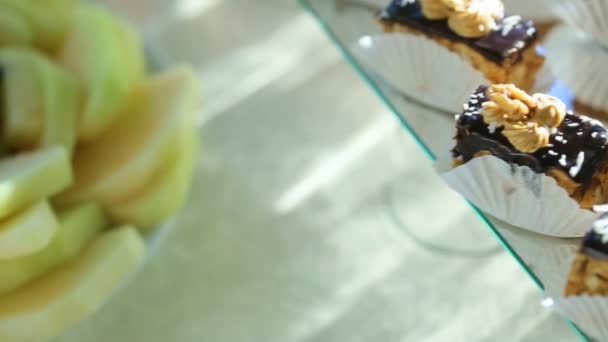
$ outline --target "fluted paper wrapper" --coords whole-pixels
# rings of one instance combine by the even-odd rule
[[[471,94],[479,85],[490,83],[482,73],[474,68],[470,63],[455,53],[451,52],[444,47],[423,36],[398,33],[387,33],[361,37],[351,48],[354,55],[364,66],[400,92],[431,107],[450,112],[458,111],[468,100]],[[537,72],[533,92],[547,92],[554,82],[553,74],[547,66]]]
[[[570,271],[578,249],[578,246],[558,246],[560,247],[553,248],[549,247],[549,250],[542,255],[538,260],[539,267],[536,271],[544,286],[546,293],[552,296],[558,297],[563,294],[567,281],[568,275]]]
[[[566,26],[560,26],[549,34],[544,45],[547,53],[547,63],[551,68],[554,74],[559,79],[575,94],[578,100],[598,110],[608,111],[608,79],[605,75],[608,71],[608,49],[600,45],[573,28]]]
[[[589,337],[598,341],[608,341],[608,297],[587,295],[579,295],[581,296],[563,297],[552,298],[552,304],[548,306],[573,322]]]
[[[608,16],[608,2],[605,0],[562,0],[556,1],[554,6],[553,4],[554,11],[560,19],[569,25],[578,29],[604,46],[608,47],[608,25],[605,23]]]
[[[455,112],[462,108],[462,104],[467,102],[470,95],[480,84],[489,83],[482,73],[476,70],[465,60],[429,39],[421,36],[397,33],[393,34],[382,34],[362,37],[352,48],[355,57],[365,66],[389,84],[406,95],[434,108],[450,112]]]
[[[475,158],[460,166],[451,169],[451,158],[443,158],[437,162],[436,166],[443,180],[454,190],[462,195],[486,213],[515,226],[537,233],[557,237],[582,237],[591,226],[593,221],[600,215],[590,210],[581,209],[578,203],[568,196],[567,192],[557,184],[554,179],[544,174],[540,174],[525,166],[512,165],[496,157],[489,155]]]

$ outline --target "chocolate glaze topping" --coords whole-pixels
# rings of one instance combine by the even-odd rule
[[[421,31],[428,35],[447,38],[451,40],[465,43],[492,61],[501,65],[507,58],[514,63],[520,60],[522,52],[537,40],[537,31],[532,21],[524,21],[518,16],[506,17],[497,21],[497,28],[484,37],[478,38],[467,38],[459,36],[448,27],[447,20],[429,20],[423,15],[420,4],[417,0],[393,0],[387,8],[379,13],[380,20],[391,22],[396,22]]]
[[[593,228],[586,234],[583,240],[582,247],[582,251],[587,254],[595,258],[608,259],[608,213],[601,216],[594,224]]]
[[[456,124],[457,130],[456,145],[452,151],[453,157],[462,157],[466,162],[473,158],[476,153],[484,150],[507,162],[519,165],[527,166],[539,173],[552,169],[562,170],[574,180],[586,186],[590,184],[594,173],[598,168],[608,157],[608,133],[602,124],[598,121],[585,116],[577,115],[568,111],[560,126],[551,133],[548,146],[542,148],[533,153],[523,153],[514,148],[505,136],[501,134],[503,128],[497,128],[484,122],[481,113],[483,103],[489,100],[485,93],[487,86],[481,86],[471,97],[463,113],[457,116]]]

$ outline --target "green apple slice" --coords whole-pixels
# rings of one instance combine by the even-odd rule
[[[109,225],[100,206],[93,203],[87,203],[67,210],[58,214],[59,226],[49,244],[41,250],[32,254],[10,259],[0,260],[0,295],[12,291],[32,280],[39,277],[58,265],[62,264],[77,256],[80,251],[103,229]]]
[[[124,62],[124,69],[126,73],[123,77],[133,81],[131,81],[131,91],[136,84],[144,78],[147,72],[146,61],[144,54],[141,38],[139,33],[123,23],[119,23],[113,27],[115,36],[116,36],[123,54],[122,59]]]
[[[76,152],[74,160],[75,184],[68,191],[60,196],[57,203],[64,205],[88,201],[99,201],[106,207],[146,186],[172,158],[178,144],[179,128],[186,122],[191,122],[199,96],[197,78],[189,68],[180,67],[156,76],[140,84],[131,99],[120,121],[115,123],[94,142],[82,145]]]
[[[103,234],[68,264],[17,290],[0,297],[0,341],[37,341],[44,340],[57,336],[75,324],[98,310],[130,275],[139,268],[145,257],[145,244],[135,228],[126,226]]]
[[[81,0],[24,0],[30,2],[36,6],[50,6],[56,10],[66,11],[67,10],[74,9],[78,6],[84,1]]]
[[[72,170],[66,149],[61,146],[54,146],[31,152],[22,153],[12,157],[6,157],[0,160],[0,218],[4,218],[12,213],[58,193],[69,186],[72,181]]]
[[[45,201],[24,210],[12,216],[8,219],[0,222],[0,260],[14,258],[32,254],[41,250],[49,244],[53,237],[58,227],[58,222],[52,210],[46,201]]]
[[[115,120],[124,108],[135,85],[144,76],[144,57],[138,35],[128,26],[104,10],[92,7],[83,7],[77,13],[75,22],[68,35],[65,45],[60,54],[60,60],[64,66],[74,73],[82,83],[86,91],[84,104],[78,126],[78,135],[81,140],[90,141],[102,134]]]
[[[58,1],[6,0],[0,0],[0,12],[4,12],[15,13],[14,17],[19,17],[26,22],[33,32],[33,43],[37,46],[48,51],[54,51],[64,40],[74,15],[73,6],[64,1],[62,3]]]
[[[65,146],[70,153],[76,143],[77,126],[81,93],[80,87],[76,79],[49,60],[45,60],[41,66],[40,74],[42,86],[42,92],[44,116],[44,126],[41,138],[40,145],[44,147],[51,146],[59,144]]]
[[[57,215],[59,220],[60,227],[56,237],[52,243],[55,250],[61,263],[76,257],[83,247],[87,245],[102,229],[108,227],[109,223],[105,214],[100,205],[90,202],[73,207],[65,210],[59,211]]]
[[[75,78],[45,56],[31,49],[11,47],[0,49],[0,64],[3,68],[5,76],[4,82],[5,116],[4,134],[9,145],[18,149],[28,149],[59,144],[63,144],[68,150],[72,149],[76,139],[76,124],[79,107],[79,85]]]
[[[37,145],[43,129],[42,88],[39,75],[39,64],[34,61],[35,52],[27,53],[22,49],[5,48],[0,50],[0,63],[4,70],[4,84],[3,88],[4,108],[4,121],[3,134],[8,145],[20,149],[31,149]]]
[[[31,28],[24,18],[14,11],[9,9],[6,9],[0,12],[0,45],[4,46],[11,45],[27,46],[33,43],[34,38],[34,34]]]
[[[144,230],[154,227],[164,222],[172,216],[178,209],[182,207],[187,197],[190,186],[199,144],[198,131],[194,125],[189,125],[181,130],[178,139],[178,149],[174,152],[175,158],[168,166],[143,189],[121,201],[110,204],[109,211],[113,220],[120,223],[131,223]]]

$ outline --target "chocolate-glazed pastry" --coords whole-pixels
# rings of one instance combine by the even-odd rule
[[[477,156],[491,154],[509,163],[530,167],[533,171],[553,177],[582,207],[587,209],[606,202],[607,185],[608,133],[599,121],[565,110],[565,105],[555,98],[542,94],[529,95],[512,85],[480,86],[464,106],[465,110],[456,117],[456,144],[451,153],[456,165],[465,163]]]
[[[398,32],[425,36],[451,51],[464,57],[492,83],[513,83],[526,91],[532,87],[537,73],[544,63],[544,57],[537,52],[538,32],[533,23],[516,15],[504,17],[503,6],[500,0],[393,0],[389,6],[377,15],[386,32]]]
[[[587,233],[577,254],[573,263],[564,292],[565,296],[579,295],[583,294],[598,295],[608,295],[608,213],[602,215],[594,224],[591,230]]]

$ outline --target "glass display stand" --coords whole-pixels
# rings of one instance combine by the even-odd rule
[[[451,219],[449,228],[445,226],[446,215],[437,215],[435,206],[429,205],[412,209],[410,198],[417,198],[417,191],[413,190],[409,181],[404,181],[405,177],[394,180],[388,183],[383,190],[383,205],[385,214],[388,219],[397,229],[403,235],[417,245],[433,253],[441,254],[449,257],[470,258],[485,258],[503,250],[486,231],[475,229],[461,229],[463,225],[470,225],[470,221],[466,221],[466,217],[452,217],[448,215]],[[419,223],[420,217],[425,217],[425,226],[411,223],[415,221]]]
[[[353,54],[352,46],[364,36],[381,33],[381,28],[374,20],[374,2],[370,0],[299,0],[300,4],[315,18],[331,40],[365,82],[390,110],[429,158],[434,162],[439,155],[448,153],[453,143],[452,139],[454,127],[453,113],[444,113],[423,105],[393,89],[359,63]],[[498,240],[503,247],[526,272],[534,283],[544,291],[543,281],[552,276],[552,270],[546,270],[542,258],[538,258],[534,251],[540,250],[558,253],[567,248],[576,248],[579,239],[561,239],[533,234],[511,226],[480,211],[471,204],[472,209]],[[443,246],[426,245],[427,248],[454,254],[463,253],[472,256],[490,254],[491,250],[470,251],[452,250]],[[387,193],[387,209],[398,224],[400,220],[392,195]],[[559,97],[567,103],[568,94],[557,85],[553,91],[560,91]],[[583,341],[591,341],[573,324],[569,322]],[[421,240],[414,235],[409,234],[411,238]],[[423,245],[426,241],[416,241]]]

